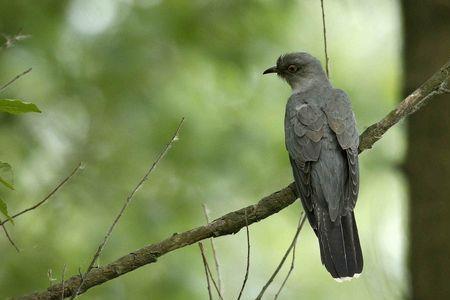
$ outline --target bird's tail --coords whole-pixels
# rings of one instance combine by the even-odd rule
[[[363,268],[363,259],[354,213],[350,212],[346,216],[338,217],[333,223],[330,219],[327,212],[323,212],[319,217],[318,236],[320,245],[321,259],[323,264],[332,276],[339,282],[349,280],[353,278],[357,278],[361,273]]]

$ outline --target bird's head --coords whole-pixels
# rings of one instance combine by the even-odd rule
[[[318,59],[307,53],[303,52],[284,54],[279,57],[276,63],[276,66],[269,68],[262,73],[264,74],[275,73],[279,76],[287,81],[292,88],[292,89],[297,90],[307,86],[314,82],[322,81],[323,82],[328,82],[326,75],[324,72]]]

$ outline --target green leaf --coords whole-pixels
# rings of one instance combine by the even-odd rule
[[[12,169],[12,168],[8,163],[2,162],[0,160],[0,183],[4,185],[9,188],[9,189],[14,190],[14,183],[13,185],[14,179],[14,175]]]
[[[10,216],[8,212],[7,205],[0,197],[0,212],[9,219],[9,222],[10,220],[13,225],[14,223],[14,222],[12,218]]]
[[[36,105],[32,103],[26,102],[16,99],[0,99],[0,112],[4,112],[12,114],[16,114],[32,112],[35,112],[42,113]]]

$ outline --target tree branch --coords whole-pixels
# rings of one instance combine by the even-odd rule
[[[18,42],[22,40],[27,39],[31,37],[30,35],[22,34],[22,29],[18,29],[20,30],[15,34],[12,36],[10,36],[6,34],[1,34],[5,40],[5,42],[0,46],[0,50],[6,49],[11,47],[15,45]]]
[[[274,300],[276,300],[283,289],[293,270],[295,266],[295,259],[296,247],[299,234],[303,226],[306,219],[306,215],[305,213],[301,215],[300,219],[300,223],[298,227],[294,243],[292,250],[292,256],[291,265],[279,289],[275,295]]]
[[[444,66],[443,66],[424,83],[412,93],[403,100],[399,105],[380,121],[370,126],[361,134],[360,138],[359,153],[371,148],[382,136],[388,130],[402,119],[418,110],[428,103],[430,99],[437,95],[447,93],[449,92],[447,87],[450,74],[450,58]]]
[[[108,230],[102,241],[98,247],[86,271],[81,278],[81,281],[74,294],[72,294],[71,299],[75,299],[83,287],[84,282],[85,284],[86,277],[93,268],[98,259],[107,243],[115,227],[116,226],[126,210],[133,199],[136,193],[144,184],[149,178],[151,174],[168,152],[172,146],[174,142],[178,140],[179,133],[184,121],[184,116],[178,125],[176,130],[169,141],[162,150],[159,154],[157,158],[149,168],[145,174],[132,191],[128,196],[125,201],[119,212],[108,229]]]
[[[250,250],[251,248],[249,231],[248,226],[248,219],[246,214],[245,213],[246,228],[246,232],[247,248],[246,265],[246,269],[243,282],[240,290],[239,293],[237,300],[240,300],[243,294],[244,289],[246,285],[248,279],[250,264]]]
[[[285,188],[264,198],[257,203],[227,214],[206,225],[198,227],[182,233],[173,235],[162,241],[142,248],[124,256],[113,262],[105,266],[92,269],[86,276],[84,285],[80,292],[80,294],[92,287],[98,285],[129,272],[147,264],[156,263],[157,259],[167,253],[175,250],[198,242],[211,237],[216,237],[236,233],[242,228],[246,226],[245,214],[247,213],[248,225],[259,221],[277,212],[295,202],[296,198],[294,185],[292,184]],[[12,299],[59,299],[62,291],[62,284],[57,284],[52,286],[45,291],[24,296]],[[64,297],[69,297],[79,285],[81,281],[81,275],[76,275],[65,281]]]
[[[210,276],[208,270],[208,265],[206,257],[204,253],[204,250],[201,242],[198,243],[201,254],[202,260],[204,267],[206,277],[208,294],[209,298],[207,299],[211,300],[213,299],[212,297],[210,281]],[[220,291],[219,289],[219,293],[220,295]]]
[[[82,168],[82,163],[80,162],[74,170],[65,178],[43,199],[37,203],[32,206],[21,211],[13,215],[12,215],[11,219],[14,219],[21,215],[37,208],[43,204],[48,200],[65,184]],[[9,222],[9,219],[5,219],[4,221],[0,221],[0,225],[2,226],[6,223]]]
[[[81,168],[81,163],[72,171],[73,172],[55,187],[45,198],[34,205],[15,214],[9,219],[5,219],[3,222],[0,218],[0,225],[3,229],[6,236],[9,241],[16,250],[17,252],[21,252],[20,251],[18,247],[13,240],[9,234],[9,233],[6,228],[5,223],[6,223],[23,214],[29,211],[33,210],[37,208],[43,204],[57,192],[66,182],[70,180],[75,173]]]
[[[10,243],[15,249],[18,252],[20,252],[20,250],[10,235],[7,229],[6,228],[6,227],[0,219],[0,225],[2,228],[7,238]]]
[[[296,243],[301,230],[302,230],[304,223],[306,219],[306,214],[302,214],[299,220],[298,226],[296,232],[292,241],[288,248],[277,267],[274,272],[269,279],[260,292],[256,298],[256,300],[261,300],[266,290],[273,281],[276,276],[281,269],[290,252],[294,248],[295,248]],[[280,291],[285,283],[285,282],[289,276],[290,270],[287,277],[285,281],[283,281]]]
[[[210,239],[210,243],[214,260],[217,277],[218,286],[220,294],[222,294],[223,296],[222,284],[220,268],[219,260],[217,255],[214,241],[211,237]],[[205,218],[207,225],[210,221],[209,215],[208,213],[208,209],[206,205],[207,204],[202,204],[202,206]]]
[[[209,276],[218,295],[220,300],[223,300],[223,298],[217,284],[214,279],[205,255],[204,250],[203,244],[200,241],[198,244],[199,246],[202,258],[206,271],[207,274],[205,275]],[[209,285],[209,282],[208,283]]]
[[[326,74],[328,78],[330,78],[329,71],[329,59],[327,45],[327,39],[326,24],[325,17],[324,0],[321,0],[321,7],[322,17],[323,33],[324,45],[325,63]]]
[[[23,76],[27,74],[32,71],[32,68],[28,68],[28,69],[17,75],[9,81],[1,86],[0,88],[0,92],[2,92],[4,90],[13,83],[19,79]]]
[[[144,247],[124,256],[105,266],[93,269],[86,276],[84,285],[79,293],[83,293],[87,290],[145,265],[155,263],[157,259],[167,253],[187,246],[208,238],[221,236],[235,233],[246,226],[246,214],[249,225],[271,216],[295,202],[296,198],[294,183],[277,192],[263,198],[257,203],[227,214],[206,225],[198,227],[170,237],[160,242]],[[450,60],[420,87],[399,104],[397,108],[391,112],[382,120],[366,129],[360,137],[360,153],[372,147],[388,129],[397,123],[403,118],[416,111],[436,95],[446,92],[444,83],[449,79],[450,73]],[[15,298],[13,299],[60,299],[62,291],[62,284],[54,284],[45,291],[35,293]],[[81,283],[81,276],[77,275],[66,280],[64,286],[64,296],[69,298]]]

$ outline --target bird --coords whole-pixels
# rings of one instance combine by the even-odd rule
[[[340,282],[359,277],[363,268],[363,257],[354,212],[359,190],[359,171],[358,154],[359,136],[354,115],[348,95],[342,90],[333,87],[317,58],[305,52],[282,54],[277,60],[276,65],[264,71],[263,74],[275,73],[290,85],[292,93],[287,102],[285,113],[285,145],[288,153],[297,192],[308,220],[318,239],[322,264],[335,280]]]

